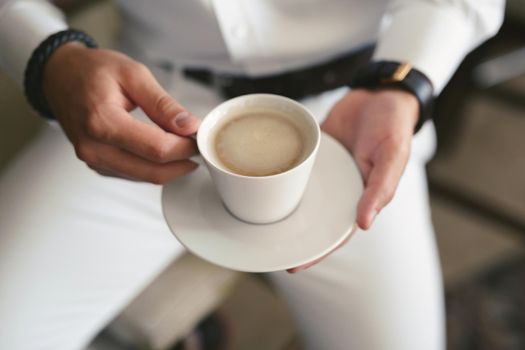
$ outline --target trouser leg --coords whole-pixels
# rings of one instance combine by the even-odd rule
[[[174,259],[184,251],[170,232],[161,214],[160,186],[99,176],[75,157],[73,148],[58,128],[47,127],[0,177],[0,349],[56,349],[65,350],[82,348]],[[221,100],[210,90],[178,78],[171,90],[175,98],[196,114],[203,116]],[[136,116],[144,121],[148,119],[138,110]]]
[[[444,324],[442,284],[438,258],[431,225],[427,201],[423,190],[416,191],[414,187],[425,185],[423,169],[415,169],[411,166],[407,171],[397,197],[392,204],[381,213],[372,229],[367,232],[358,232],[346,246],[318,265],[295,275],[280,273],[273,274],[272,278],[288,302],[298,324],[307,349],[321,349],[416,350],[420,349],[435,350],[444,350]]]
[[[170,233],[161,216],[160,203],[160,187],[99,176],[75,158],[73,150],[61,131],[46,128],[0,179],[0,349],[80,349],[167,265],[183,250]]]
[[[414,139],[412,154],[394,199],[380,214],[371,229],[367,232],[359,231],[345,246],[316,266],[294,275],[280,272],[269,275],[286,300],[299,328],[300,334],[307,349],[346,350],[356,349],[377,350],[443,350],[445,345],[443,289],[440,268],[430,215],[430,210],[424,165],[433,152],[435,142],[432,125],[426,125]],[[343,92],[339,90],[304,102],[321,117]]]

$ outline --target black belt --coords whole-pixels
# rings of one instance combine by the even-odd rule
[[[257,77],[253,77],[231,74],[217,74],[212,71],[204,69],[184,69],[183,74],[187,77],[198,82],[216,89],[223,97],[229,98],[252,93],[269,93],[281,95],[294,99],[301,99],[308,96],[314,95],[343,86],[347,86],[351,81],[357,69],[370,60],[374,46],[367,46],[362,49],[317,65],[284,73]]]

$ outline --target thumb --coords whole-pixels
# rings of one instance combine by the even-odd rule
[[[357,222],[360,228],[367,230],[372,224],[376,216],[392,199],[396,191],[399,182],[405,168],[408,156],[408,152],[397,152],[398,146],[391,149],[380,149],[378,155],[374,161],[365,180],[366,186],[358,205]]]
[[[138,65],[140,68],[134,70],[126,82],[124,88],[129,96],[135,104],[141,108],[151,120],[165,130],[183,136],[188,136],[196,133],[201,120],[189,112],[174,99],[162,88],[149,69],[142,65]]]
[[[173,132],[180,135],[185,136],[195,135],[197,131],[200,124],[200,119],[187,111],[183,110],[177,114],[171,123],[173,128]]]

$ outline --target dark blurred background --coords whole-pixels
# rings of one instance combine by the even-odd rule
[[[435,116],[439,147],[436,155],[428,166],[429,185],[435,225],[447,295],[448,350],[525,350],[525,0],[508,0],[505,24],[497,36],[484,44],[467,57],[437,102]],[[205,329],[214,318],[224,319],[235,334],[228,349],[292,350],[301,348],[283,303],[260,277],[234,273],[211,266],[191,256],[185,256],[171,266],[110,325],[91,346],[91,350],[142,349],[170,349],[201,321],[200,329]],[[41,127],[43,122],[31,114],[22,95],[12,82],[0,73],[0,173]],[[104,46],[111,46],[118,29],[120,19],[107,1],[93,1],[90,6],[70,9],[71,24],[89,31]],[[187,287],[181,291],[179,280],[184,280]],[[204,292],[195,292],[194,285]],[[244,312],[249,305],[250,313]]]

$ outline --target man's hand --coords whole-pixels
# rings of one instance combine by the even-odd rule
[[[412,137],[418,116],[418,103],[416,98],[409,93],[400,90],[388,89],[373,91],[358,89],[349,92],[334,106],[326,120],[322,125],[322,130],[331,135],[344,145],[353,156],[361,172],[365,187],[363,194],[359,202],[357,212],[357,225],[362,229],[366,230],[371,226],[376,216],[390,201],[393,197],[409,156]],[[316,261],[287,271],[296,272],[305,269],[322,260],[322,258]]]
[[[358,204],[357,217],[357,223],[360,228],[365,230],[369,228],[377,214],[390,202],[393,197],[409,156],[412,137],[418,116],[418,103],[416,98],[409,93],[399,90],[390,90],[370,91],[359,89],[350,92],[336,104],[323,124],[322,129],[343,144],[353,156],[361,172],[365,187],[364,192]]]
[[[97,49],[88,49],[78,43],[69,43],[58,49],[51,57],[45,67],[43,85],[44,92],[51,109],[75,148],[77,156],[98,173],[105,175],[160,184],[192,171],[198,165],[187,159],[197,152],[196,143],[189,136],[195,133],[199,125],[199,120],[188,112],[165,92],[148,69],[143,65],[122,54],[113,51]],[[129,112],[139,106],[156,125],[144,123],[132,117]]]

